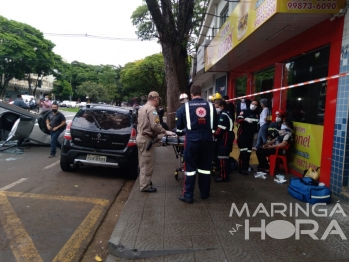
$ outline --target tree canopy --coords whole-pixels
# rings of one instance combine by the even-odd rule
[[[138,29],[137,33],[138,37],[144,40],[157,37],[162,47],[162,51],[164,59],[165,75],[167,90],[166,94],[168,111],[175,112],[180,105],[178,99],[180,92],[188,92],[189,78],[188,48],[190,52],[190,46],[195,40],[195,33],[198,33],[204,17],[203,13],[207,11],[208,0],[145,0],[144,4],[136,9],[131,17],[133,23]],[[168,120],[170,127],[174,127],[174,115],[169,115]]]
[[[61,59],[58,55],[54,54],[53,49],[55,45],[50,41],[44,38],[42,32],[26,24],[4,18],[5,17],[0,16],[0,73],[5,75],[4,81],[1,82],[0,87],[0,97],[3,97],[7,87],[8,83],[13,77],[21,80],[28,79],[29,91],[31,94],[33,91],[30,84],[30,74],[34,73],[41,77],[52,74],[57,64]],[[37,87],[38,83],[35,83],[35,88]]]

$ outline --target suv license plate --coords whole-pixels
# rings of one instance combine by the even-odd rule
[[[88,160],[96,162],[106,162],[107,158],[106,156],[94,155],[87,155],[86,160]]]

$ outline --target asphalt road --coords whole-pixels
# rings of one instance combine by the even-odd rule
[[[59,156],[48,158],[50,148],[34,146],[29,149],[25,149],[23,154],[17,154],[0,152],[0,261],[67,261],[79,261],[97,229],[125,182],[123,175],[121,170],[101,168],[82,168],[72,173],[62,172],[59,165]],[[67,113],[67,121],[71,119],[74,113]]]

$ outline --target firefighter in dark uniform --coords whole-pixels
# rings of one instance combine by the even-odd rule
[[[198,184],[202,199],[209,198],[211,178],[211,165],[213,157],[213,134],[217,124],[217,114],[212,104],[208,102],[201,97],[201,87],[198,85],[192,85],[191,89],[190,89],[192,100],[186,103],[178,110],[176,126],[177,130],[182,130],[186,128],[184,156],[185,166],[185,170],[183,190],[182,194],[178,199],[187,203],[193,203],[193,198],[196,176],[198,172]]]
[[[257,133],[257,124],[259,120],[258,114],[257,114],[256,110],[258,106],[258,101],[252,101],[250,107],[245,109],[241,111],[236,120],[239,125],[238,133],[237,134],[238,138],[237,141],[240,152],[239,159],[239,172],[244,175],[248,175],[249,162],[252,151],[253,142],[254,134]]]
[[[281,129],[282,124],[286,116],[285,112],[282,110],[278,110],[276,113],[276,121],[271,123],[268,128],[268,134],[269,140],[272,140],[279,136],[279,132]]]
[[[234,123],[231,115],[228,109],[228,104],[223,100],[215,101],[215,103],[218,107],[216,109],[219,114],[219,117],[217,129],[214,135],[217,139],[216,144],[217,142],[217,156],[219,163],[220,176],[215,179],[215,182],[229,182],[229,176],[231,172],[231,167],[230,160],[229,156],[232,150],[233,142],[235,138],[235,135],[233,131]]]

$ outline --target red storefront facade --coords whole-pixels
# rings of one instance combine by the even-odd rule
[[[255,94],[254,73],[272,66],[274,67],[274,89],[287,86],[284,75],[284,63],[290,59],[323,47],[328,46],[330,50],[328,69],[328,76],[337,75],[339,71],[344,20],[344,19],[343,17],[332,21],[326,20],[319,24],[290,39],[255,58],[233,69],[228,75],[228,95],[232,98],[236,98],[236,79],[247,75],[246,95]],[[323,125],[324,127],[322,141],[315,141],[322,144],[321,161],[321,181],[329,186],[330,180],[334,128],[338,83],[338,78],[327,80],[326,103],[325,101],[326,112]],[[272,93],[273,104],[271,109],[274,122],[275,120],[275,112],[280,109],[286,109],[286,91],[277,91]],[[300,175],[299,171],[291,169],[293,174]],[[252,95],[251,99],[255,98]]]
[[[340,73],[341,52],[344,23],[343,11],[345,7],[345,0],[253,0],[249,2],[240,2],[206,48],[205,53],[205,73],[216,74],[227,71],[227,95],[238,105],[239,97],[246,96],[250,99],[268,98],[273,121],[275,121],[275,112],[282,109],[286,112],[295,125],[294,136],[294,141],[289,151],[289,163],[293,174],[300,176],[302,172],[310,167],[316,168],[320,167],[320,180],[330,187],[332,157],[338,86],[338,78],[324,79]],[[272,90],[291,85],[302,85],[294,88],[277,91]],[[312,81],[321,78],[321,83]]]

